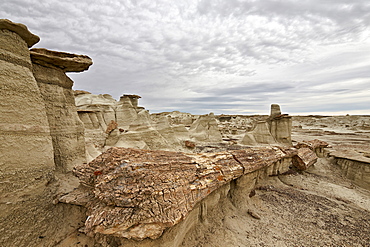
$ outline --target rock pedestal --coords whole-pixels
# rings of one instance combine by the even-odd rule
[[[44,174],[48,173],[54,169],[53,148],[45,106],[35,79],[32,73],[32,66],[28,46],[34,44],[38,37],[30,33],[24,25],[13,23],[7,20],[0,20],[0,130],[0,162],[1,176],[6,182],[0,184],[0,188],[2,200],[6,200],[7,196],[18,191],[20,195],[30,193],[32,185],[42,184],[45,180]],[[43,178],[40,180],[35,180],[38,178]]]
[[[292,145],[291,137],[292,123],[292,118],[286,114],[281,114],[280,107],[280,106],[276,104],[272,104],[271,107],[271,111],[270,116],[267,121],[269,125],[269,129],[271,134],[275,139],[278,143],[286,144],[288,145]]]
[[[33,73],[36,80],[46,107],[46,111],[53,143],[55,164],[57,168],[62,171],[70,171],[76,165],[86,162],[85,151],[84,127],[78,116],[73,92],[72,88],[73,82],[65,73],[65,71],[72,72],[80,72],[88,69],[92,62],[89,57],[62,52],[51,51],[46,49],[31,49],[31,59],[33,63]]]

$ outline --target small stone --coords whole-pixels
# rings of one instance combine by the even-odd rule
[[[260,220],[261,218],[259,215],[250,209],[247,210],[249,211],[247,211],[249,215],[256,219]]]

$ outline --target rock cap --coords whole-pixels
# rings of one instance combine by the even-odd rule
[[[33,46],[35,44],[39,42],[40,38],[36,35],[32,34],[24,24],[19,23],[15,23],[7,19],[0,19],[0,29],[6,29],[16,33],[26,42],[29,48]]]
[[[53,51],[43,48],[34,48],[30,50],[31,58],[32,62],[46,67],[57,67],[61,69],[65,72],[81,72],[87,70],[93,63],[91,58],[85,55],[78,55],[70,53],[63,52]]]
[[[122,96],[120,97],[126,97],[130,98],[137,99],[141,98],[141,96],[132,94],[125,94]]]
[[[274,118],[280,115],[281,115],[281,113],[280,106],[277,104],[271,104],[270,118]]]

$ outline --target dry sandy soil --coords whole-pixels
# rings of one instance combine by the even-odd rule
[[[288,174],[272,177],[264,184],[260,184],[255,191],[255,195],[251,197],[247,205],[233,205],[230,200],[224,200],[222,207],[209,214],[208,223],[201,226],[189,233],[182,246],[298,246],[370,246],[370,191],[357,187],[349,180],[342,177],[339,169],[331,164],[328,159],[320,159],[318,163],[305,172]]]

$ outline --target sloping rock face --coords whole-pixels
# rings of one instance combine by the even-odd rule
[[[276,139],[270,133],[268,124],[264,121],[261,121],[256,123],[254,128],[253,130],[246,133],[243,138],[241,142],[245,145],[249,145],[268,144],[273,144],[277,143]]]
[[[87,69],[92,64],[92,60],[88,57],[61,52],[56,52],[43,49],[31,49],[31,59],[33,63],[33,73],[38,85],[41,94],[44,101],[54,148],[54,157],[56,168],[65,171],[71,171],[75,165],[86,162],[85,151],[84,127],[77,114],[72,86],[74,82],[64,72],[69,71],[80,72]]]
[[[291,135],[292,125],[292,121],[291,117],[285,114],[281,114],[280,106],[276,104],[272,104],[271,107],[270,116],[264,121],[259,121],[255,123],[251,131],[247,132],[241,141],[241,144],[248,145],[271,144],[283,144],[291,146],[292,144]]]
[[[190,136],[196,140],[198,141],[205,142],[221,142],[222,140],[222,136],[218,126],[218,124],[213,113],[209,113],[211,114],[199,116],[199,118],[198,119],[194,121],[189,130]]]
[[[212,192],[233,180],[245,175],[267,167],[269,175],[279,174],[289,170],[293,159],[301,159],[297,155],[299,151],[292,147],[251,147],[246,149],[207,154],[193,154],[176,152],[129,149],[115,147],[111,148],[88,164],[76,167],[75,172],[83,185],[77,190],[61,199],[61,201],[82,205],[88,208],[89,216],[85,224],[87,233],[108,235],[127,238],[140,239],[150,238],[155,239],[162,235],[164,230],[175,225],[186,218],[198,202],[204,199]]]

